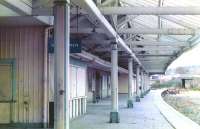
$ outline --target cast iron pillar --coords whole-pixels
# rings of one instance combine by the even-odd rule
[[[141,69],[141,85],[140,92],[141,90],[140,97],[143,98],[144,98],[144,73]]]
[[[69,51],[70,28],[70,11],[69,0],[55,0],[54,3],[54,30],[55,50],[55,63],[54,68],[55,72],[54,77],[54,99],[55,103],[54,107],[54,129],[69,129],[69,95],[69,80],[70,82],[69,75],[69,60],[70,56]]]
[[[115,43],[113,44],[111,44],[111,62],[112,66],[111,71],[111,89],[112,105],[111,103],[112,107],[112,111],[110,113],[110,123],[119,123],[119,119],[118,106],[118,51],[117,44]]]
[[[146,74],[144,74],[144,89],[143,87],[144,91],[144,95],[146,95],[147,90],[146,87],[147,89],[147,84],[146,80],[147,80]]]
[[[128,94],[127,107],[129,108],[133,108],[133,100],[132,96],[133,88],[133,59],[131,56],[128,60],[128,76],[129,74],[128,83]]]
[[[136,102],[140,102],[140,78],[139,80],[140,76],[140,66],[138,65],[136,69]]]

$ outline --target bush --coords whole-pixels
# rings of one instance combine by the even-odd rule
[[[190,89],[196,91],[200,91],[200,87],[194,86]]]

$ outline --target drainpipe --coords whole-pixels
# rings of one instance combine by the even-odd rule
[[[48,33],[51,28],[52,30],[52,27],[48,27],[44,29],[46,30],[45,31],[44,34],[45,32],[44,47],[44,67],[43,80],[44,92],[43,97],[44,101],[43,105],[44,103],[43,108],[44,106],[43,113],[43,123],[45,128],[47,128],[48,125],[47,125],[49,121],[48,118],[48,106],[49,108],[48,99]]]

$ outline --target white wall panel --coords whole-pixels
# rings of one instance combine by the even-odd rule
[[[86,68],[84,67],[72,65],[70,67],[70,81],[71,79],[70,86],[70,94],[71,98],[77,97],[86,96],[87,81],[86,83],[87,77]]]
[[[72,98],[77,97],[77,68],[71,65],[70,68],[70,81],[71,79],[70,84],[70,97]]]

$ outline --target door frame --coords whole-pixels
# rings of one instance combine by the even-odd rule
[[[4,101],[6,102],[1,101],[0,103],[10,103],[10,123],[14,123],[14,118],[13,113],[14,115],[13,110],[14,112],[13,107],[13,105],[16,101],[16,60],[14,59],[0,59],[0,65],[2,64],[6,64],[11,65],[11,74],[12,76],[11,75],[12,84],[11,82],[12,87],[11,85],[12,91],[12,95],[10,100],[8,101]]]

